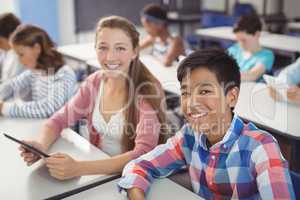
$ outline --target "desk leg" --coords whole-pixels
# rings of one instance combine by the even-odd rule
[[[291,164],[290,168],[294,171],[298,173],[300,173],[300,158],[299,160],[300,154],[300,140],[291,140]]]
[[[183,39],[185,37],[184,34],[184,23],[183,22],[179,22],[179,27],[180,35]]]

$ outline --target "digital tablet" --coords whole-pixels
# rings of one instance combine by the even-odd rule
[[[263,75],[263,77],[267,84],[268,85],[274,88],[282,100],[287,101],[287,91],[288,85],[285,81],[275,77],[268,75]]]
[[[3,134],[4,136],[9,139],[15,142],[20,144],[26,149],[29,151],[42,157],[50,157],[49,155],[36,148],[29,144],[23,142],[11,136],[4,133]]]

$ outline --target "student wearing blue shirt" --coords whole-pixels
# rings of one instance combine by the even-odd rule
[[[229,54],[233,56],[237,62],[240,68],[241,76],[242,81],[257,81],[261,79],[263,74],[271,71],[274,60],[274,54],[269,50],[262,48],[259,42],[260,34],[261,34],[262,26],[261,22],[258,16],[252,14],[250,15],[246,15],[241,17],[236,23],[233,30],[236,37],[237,43],[232,46],[228,49]]]
[[[286,81],[288,85],[287,92],[287,96],[288,102],[295,103],[300,105],[300,58],[298,58],[295,62],[289,65],[283,70],[282,70],[278,76],[278,79],[285,80],[287,80]],[[269,88],[270,96],[275,100],[280,100],[279,96],[274,88],[270,87]]]

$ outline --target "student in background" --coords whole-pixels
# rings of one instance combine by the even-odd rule
[[[283,69],[280,73],[277,78],[283,80],[289,85],[287,89],[287,97],[288,101],[292,103],[299,104],[300,106],[300,58],[298,58],[295,62],[289,65]],[[276,89],[270,86],[269,89],[270,96],[275,100],[280,101],[282,100],[276,91]]]
[[[194,192],[204,199],[295,199],[287,162],[282,157],[278,144],[272,136],[264,131],[259,130],[253,123],[244,123],[242,119],[232,113],[238,99],[240,83],[240,74],[239,69],[235,61],[223,51],[207,49],[194,52],[180,63],[177,76],[181,86],[181,97],[182,109],[187,122],[177,134],[168,140],[166,144],[160,145],[150,152],[130,162],[124,169],[122,178],[118,184],[121,189],[126,189],[131,199],[143,199],[153,179],[170,175],[184,167],[188,168]]]
[[[77,161],[68,155],[60,153],[54,153],[51,157],[46,159],[46,164],[49,169],[50,174],[54,177],[61,180],[68,179],[79,176],[95,174],[107,174],[120,173],[127,162],[153,149],[159,142],[160,133],[164,133],[163,125],[165,125],[164,107],[162,90],[158,82],[140,61],[138,55],[139,34],[133,24],[123,17],[113,16],[101,19],[97,25],[96,36],[96,51],[98,60],[103,69],[88,77],[82,85],[77,93],[63,108],[52,116],[46,123],[36,140],[27,142],[46,152],[60,135],[63,129],[74,124],[78,119],[86,118],[90,142],[113,157],[104,160],[82,161]],[[22,153],[20,153],[29,166],[40,158],[35,155],[27,152],[21,147]]]
[[[20,25],[11,36],[10,41],[19,58],[19,60],[27,70],[14,78],[5,82],[0,85],[0,114],[7,117],[38,118],[45,118],[51,116],[56,111],[61,108],[70,97],[74,95],[76,88],[76,78],[75,74],[71,68],[65,65],[61,54],[54,49],[54,44],[45,31],[38,27],[30,25]],[[9,100],[10,98],[24,96],[29,97],[29,101],[18,102]]]
[[[233,29],[238,43],[235,44],[228,49],[229,54],[233,56],[237,62],[239,66],[241,74],[241,79],[244,81],[257,81],[261,80],[263,73],[271,72],[274,59],[274,54],[269,50],[262,48],[259,41],[260,36],[262,28],[262,24],[258,16],[254,14],[246,15],[239,18],[235,25]]]
[[[22,66],[19,62],[16,54],[12,48],[9,43],[9,39],[14,30],[20,25],[20,21],[14,14],[10,13],[5,13],[0,15],[0,48],[2,51],[0,57],[0,83],[10,79],[16,76],[22,72],[23,71],[23,67]]]
[[[168,29],[167,12],[157,4],[148,4],[143,10],[141,14],[141,21],[148,34],[148,35],[145,39],[141,41],[140,45],[140,49],[143,49],[152,46],[152,54],[158,57],[161,58],[164,65],[169,66],[177,59],[179,55],[184,55],[184,46],[181,37],[177,36],[175,37],[171,35]]]

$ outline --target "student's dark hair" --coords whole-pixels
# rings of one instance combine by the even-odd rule
[[[146,100],[157,114],[158,119],[161,125],[160,132],[159,143],[164,142],[165,136],[168,132],[168,128],[163,127],[166,123],[164,97],[158,81],[152,74],[144,65],[137,56],[131,63],[129,68],[128,77],[133,82],[133,87],[129,88],[127,99],[134,95],[134,101],[129,102],[129,105],[125,112],[125,120],[124,133],[122,136],[122,149],[124,152],[133,149],[135,145],[136,129],[138,121],[139,109],[135,103],[137,99],[140,96]],[[139,44],[139,33],[135,27],[134,24],[125,18],[118,16],[108,16],[110,17],[105,17],[99,20],[96,30],[96,42],[99,34],[104,28],[118,29],[123,31],[131,40],[132,45],[134,49],[137,49]],[[159,97],[153,98],[151,96],[159,95]]]
[[[220,85],[224,87],[225,95],[230,90],[235,87],[240,87],[240,83],[241,81],[239,68],[235,60],[223,50],[219,49],[212,48],[210,49],[205,49],[196,51],[191,54],[182,61],[179,65],[177,72],[177,77],[180,83],[181,83],[184,78],[195,69],[204,68],[215,74],[218,81]]]
[[[42,29],[36,26],[32,25],[21,25],[17,27],[17,28],[10,38],[13,45],[19,45],[32,47],[36,44],[40,44],[41,52],[39,56],[37,61],[37,65],[36,69],[40,69],[43,70],[48,73],[51,72],[57,72],[64,64],[63,56],[55,49],[55,45],[54,43],[46,32]]]
[[[155,19],[160,20],[166,23],[167,21],[167,11],[162,7],[158,4],[152,3],[153,4],[149,4],[144,7],[141,13],[142,16],[151,17]]]
[[[12,13],[5,13],[0,15],[0,36],[5,38],[8,39],[9,37],[21,23],[19,19]]]
[[[241,32],[246,32],[246,33],[254,35],[257,31],[261,31],[262,29],[262,24],[258,15],[256,14],[250,14],[242,16],[237,20],[237,21],[234,26],[233,31],[234,33]]]

